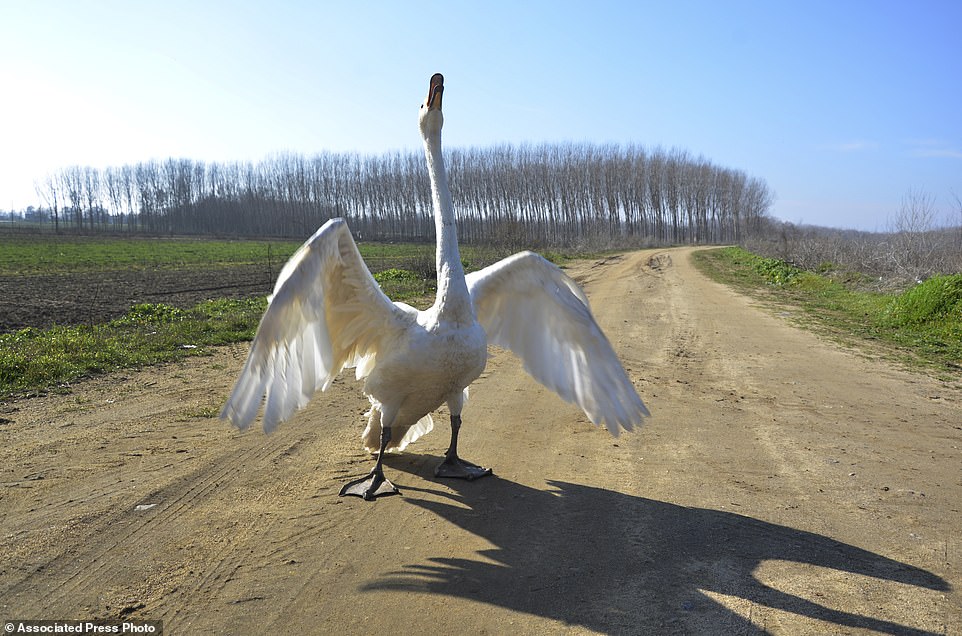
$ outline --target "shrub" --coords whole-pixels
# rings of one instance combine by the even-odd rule
[[[802,270],[787,262],[780,259],[763,257],[741,250],[744,254],[739,254],[750,266],[756,273],[760,275],[770,284],[777,286],[783,286],[795,283],[800,275],[802,274]]]
[[[187,312],[176,307],[161,303],[157,304],[146,303],[135,305],[122,317],[114,321],[117,324],[144,325],[154,323],[159,323],[164,324],[182,320],[187,317]]]
[[[886,311],[886,322],[895,325],[921,325],[931,322],[949,319],[955,322],[962,322],[962,273],[948,276],[934,276],[900,294],[893,299]]]
[[[414,282],[419,282],[423,279],[419,275],[412,271],[404,269],[392,268],[374,274],[374,278],[380,285],[389,282],[393,283]]]

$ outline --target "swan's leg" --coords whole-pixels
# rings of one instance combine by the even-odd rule
[[[458,437],[461,424],[461,416],[451,414],[451,441],[444,460],[435,470],[435,477],[459,478],[471,480],[492,474],[492,469],[484,468],[459,458],[457,453]]]
[[[384,476],[382,465],[386,447],[391,440],[391,427],[382,427],[380,450],[375,467],[369,476],[352,481],[344,485],[340,492],[340,496],[352,495],[361,497],[366,500],[371,501],[380,496],[400,494],[398,489]]]

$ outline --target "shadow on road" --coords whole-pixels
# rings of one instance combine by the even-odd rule
[[[660,630],[685,631],[685,626],[710,624],[721,633],[764,634],[762,630],[701,591],[741,598],[746,608],[752,603],[851,628],[861,628],[889,634],[923,634],[928,633],[896,623],[833,608],[766,586],[752,574],[762,563],[771,560],[794,562],[942,592],[951,588],[942,578],[929,572],[820,535],[762,521],[730,512],[681,506],[592,487],[556,481],[548,482],[552,490],[543,491],[494,477],[473,482],[445,481],[455,492],[401,488],[407,500],[490,542],[496,547],[479,552],[478,559],[435,557],[428,563],[406,565],[361,588],[365,590],[396,590],[466,598],[607,633],[647,633]],[[424,461],[391,461],[395,470],[423,471]],[[430,498],[419,498],[419,493],[434,495]],[[436,501],[438,495],[451,501]]]

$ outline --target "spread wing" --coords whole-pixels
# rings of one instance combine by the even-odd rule
[[[261,405],[265,403],[263,421],[264,431],[270,431],[306,404],[318,389],[326,389],[337,374],[346,366],[356,366],[358,377],[364,377],[374,366],[378,352],[399,336],[414,319],[411,312],[392,303],[382,291],[365,264],[343,219],[331,219],[295,252],[280,273],[267,309],[260,323],[246,362],[220,415],[242,429],[247,428],[256,417]]]
[[[521,358],[525,371],[567,401],[576,403],[595,424],[603,423],[614,436],[623,428],[629,431],[649,414],[606,337],[594,319],[584,293],[574,281],[554,265],[535,253],[521,252],[466,277],[479,322],[486,331],[490,343],[509,349]]]

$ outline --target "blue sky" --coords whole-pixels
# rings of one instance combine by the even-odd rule
[[[257,160],[279,152],[354,151],[373,154],[420,147],[415,115],[432,72],[445,73],[446,146],[589,141],[681,149],[765,180],[776,195],[772,215],[788,221],[883,231],[910,189],[931,194],[946,222],[960,222],[952,193],[962,198],[962,1],[813,1],[529,2],[342,2],[0,0],[0,209],[36,204],[34,181],[69,165],[108,166],[171,157],[210,161]]]

